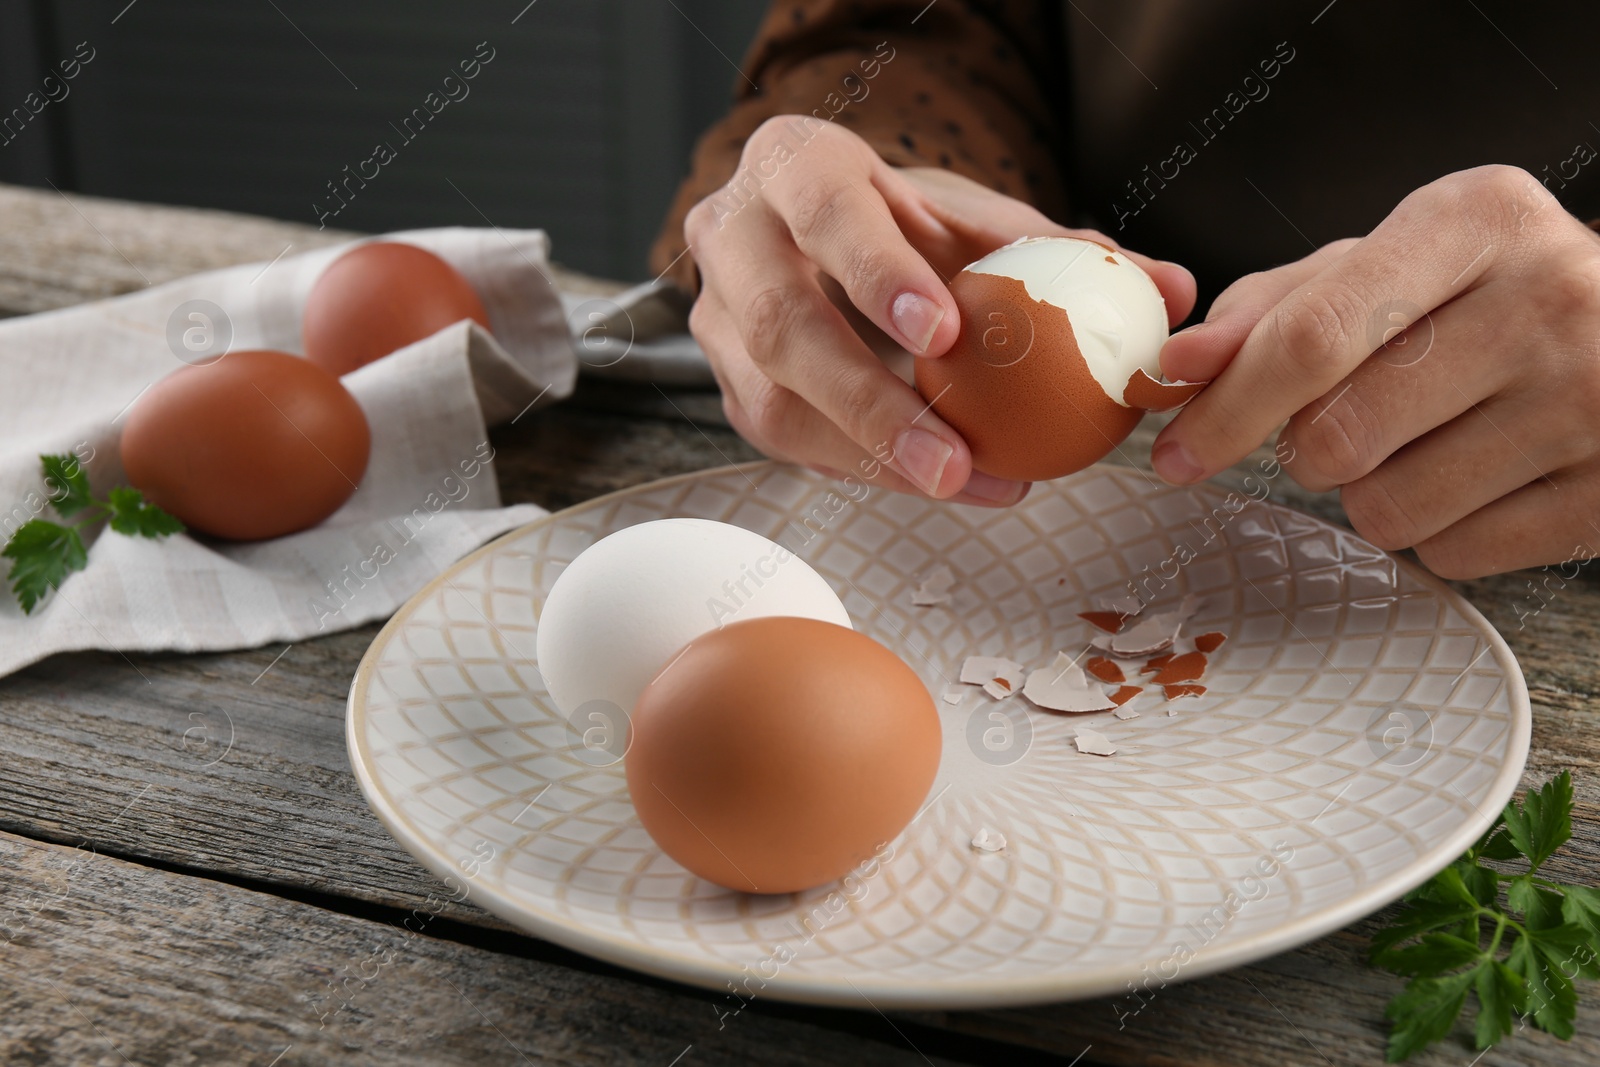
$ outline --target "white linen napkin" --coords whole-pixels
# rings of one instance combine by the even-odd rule
[[[7,583],[0,593],[0,677],[56,652],[81,649],[202,651],[290,642],[385,617],[451,562],[491,538],[546,513],[534,504],[501,507],[487,429],[571,394],[578,369],[560,296],[548,279],[548,239],[542,231],[451,228],[384,235],[430,249],[458,268],[484,300],[493,336],[471,322],[459,323],[344,377],[372,428],[371,460],[358,490],[339,511],[315,528],[265,542],[235,543],[181,534],[155,541],[85,527],[89,564],[24,616]],[[97,497],[125,481],[117,448],[122,416],[148,385],[195,359],[182,338],[198,344],[231,332],[230,351],[264,347],[300,353],[300,316],[309,288],[323,267],[354,244],[197,275],[110,300],[0,322],[0,542],[31,517],[59,521],[46,499],[39,454],[77,453]],[[201,300],[221,310],[189,318]]]

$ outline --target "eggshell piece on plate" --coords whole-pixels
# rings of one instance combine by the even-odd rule
[[[847,628],[815,619],[768,617],[734,623],[697,637],[645,688],[633,712],[625,769],[632,801],[646,830],[662,850],[693,873],[725,888],[754,893],[792,893],[833,881],[866,862],[909,823],[925,798],[938,769],[942,742],[939,719],[928,691],[914,671],[880,643]]]
[[[261,540],[300,531],[322,522],[350,499],[365,473],[370,454],[370,430],[362,409],[335,376],[304,359],[282,351],[235,351],[208,363],[183,367],[157,382],[130,409],[121,432],[121,459],[131,484],[194,531],[232,540]]]
[[[308,359],[339,377],[467,318],[489,330],[489,318],[480,298],[463,276],[444,259],[425,249],[400,242],[376,241],[361,245],[334,260],[313,283],[302,316],[302,342]]]

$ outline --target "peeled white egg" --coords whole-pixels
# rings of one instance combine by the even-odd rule
[[[1152,278],[1124,255],[1088,240],[1055,237],[1021,239],[993,252],[965,268],[970,272],[1010,277],[1021,281],[1030,297],[1066,311],[1087,369],[1109,398],[1127,408],[1124,391],[1135,371],[1141,369],[1158,382],[1161,376],[1159,354],[1169,334],[1165,303]]]
[[[1147,410],[1168,410],[1189,400],[1206,384],[1161,382],[1160,354],[1169,329],[1165,305],[1157,285],[1132,259],[1105,245],[1075,237],[1025,238],[990,253],[959,272],[949,286],[960,312],[960,334],[944,357],[915,361],[915,386],[932,408],[968,442],[974,468],[1000,477],[1031,481],[1062,477],[1100,460],[1120,444]]]
[[[673,518],[642,523],[613,533],[586,549],[562,571],[548,594],[538,620],[536,650],[539,669],[552,700],[568,716],[590,701],[604,700],[630,713],[644,687],[694,638],[732,622],[767,616],[800,616],[852,627],[850,619],[834,590],[807,563],[777,543],[743,528],[705,519]]]

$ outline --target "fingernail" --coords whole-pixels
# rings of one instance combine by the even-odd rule
[[[965,493],[983,500],[1003,505],[1007,505],[1017,502],[1025,493],[1030,483],[1014,480],[1000,478],[978,471],[973,471],[963,489]]]
[[[896,297],[892,306],[892,318],[895,326],[914,354],[925,352],[945,313],[944,307],[914,291],[906,291]]]
[[[895,440],[895,457],[904,473],[930,495],[936,494],[946,465],[953,454],[953,447],[936,434],[918,427],[907,427]]]
[[[1200,479],[1204,472],[1185,448],[1177,442],[1169,441],[1157,445],[1152,453],[1152,464],[1159,476],[1170,484],[1179,485],[1187,485]]]

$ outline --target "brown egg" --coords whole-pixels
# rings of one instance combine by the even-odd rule
[[[472,319],[488,330],[488,315],[477,293],[455,268],[432,252],[408,244],[381,241],[364,244],[339,257],[315,280],[303,312],[302,341],[308,359],[339,377],[464,319]]]
[[[129,480],[150,499],[196,531],[231,540],[261,540],[305,529],[324,521],[353,494],[367,467],[371,435],[363,411],[337,378],[304,359],[281,351],[234,351],[211,363],[185,367],[160,380],[138,399],[128,414],[121,436],[121,458]]]
[[[644,690],[634,710],[625,767],[632,799],[645,828],[663,851],[695,874],[724,887],[747,892],[786,894],[843,877],[897,835],[915,815],[937,772],[941,749],[940,721],[926,687],[910,667],[878,642],[846,627],[807,618],[774,616],[733,623],[694,639]]]
[[[1204,383],[1160,383],[1159,353],[1168,331],[1163,299],[1149,276],[1125,256],[1095,242],[1068,238],[1035,238],[1009,245],[966,267],[949,286],[961,313],[961,333],[946,356],[916,360],[916,387],[936,412],[969,442],[975,468],[999,477],[1032,481],[1062,477],[1098,461],[1124,440],[1147,410],[1165,410],[1186,402]]]

